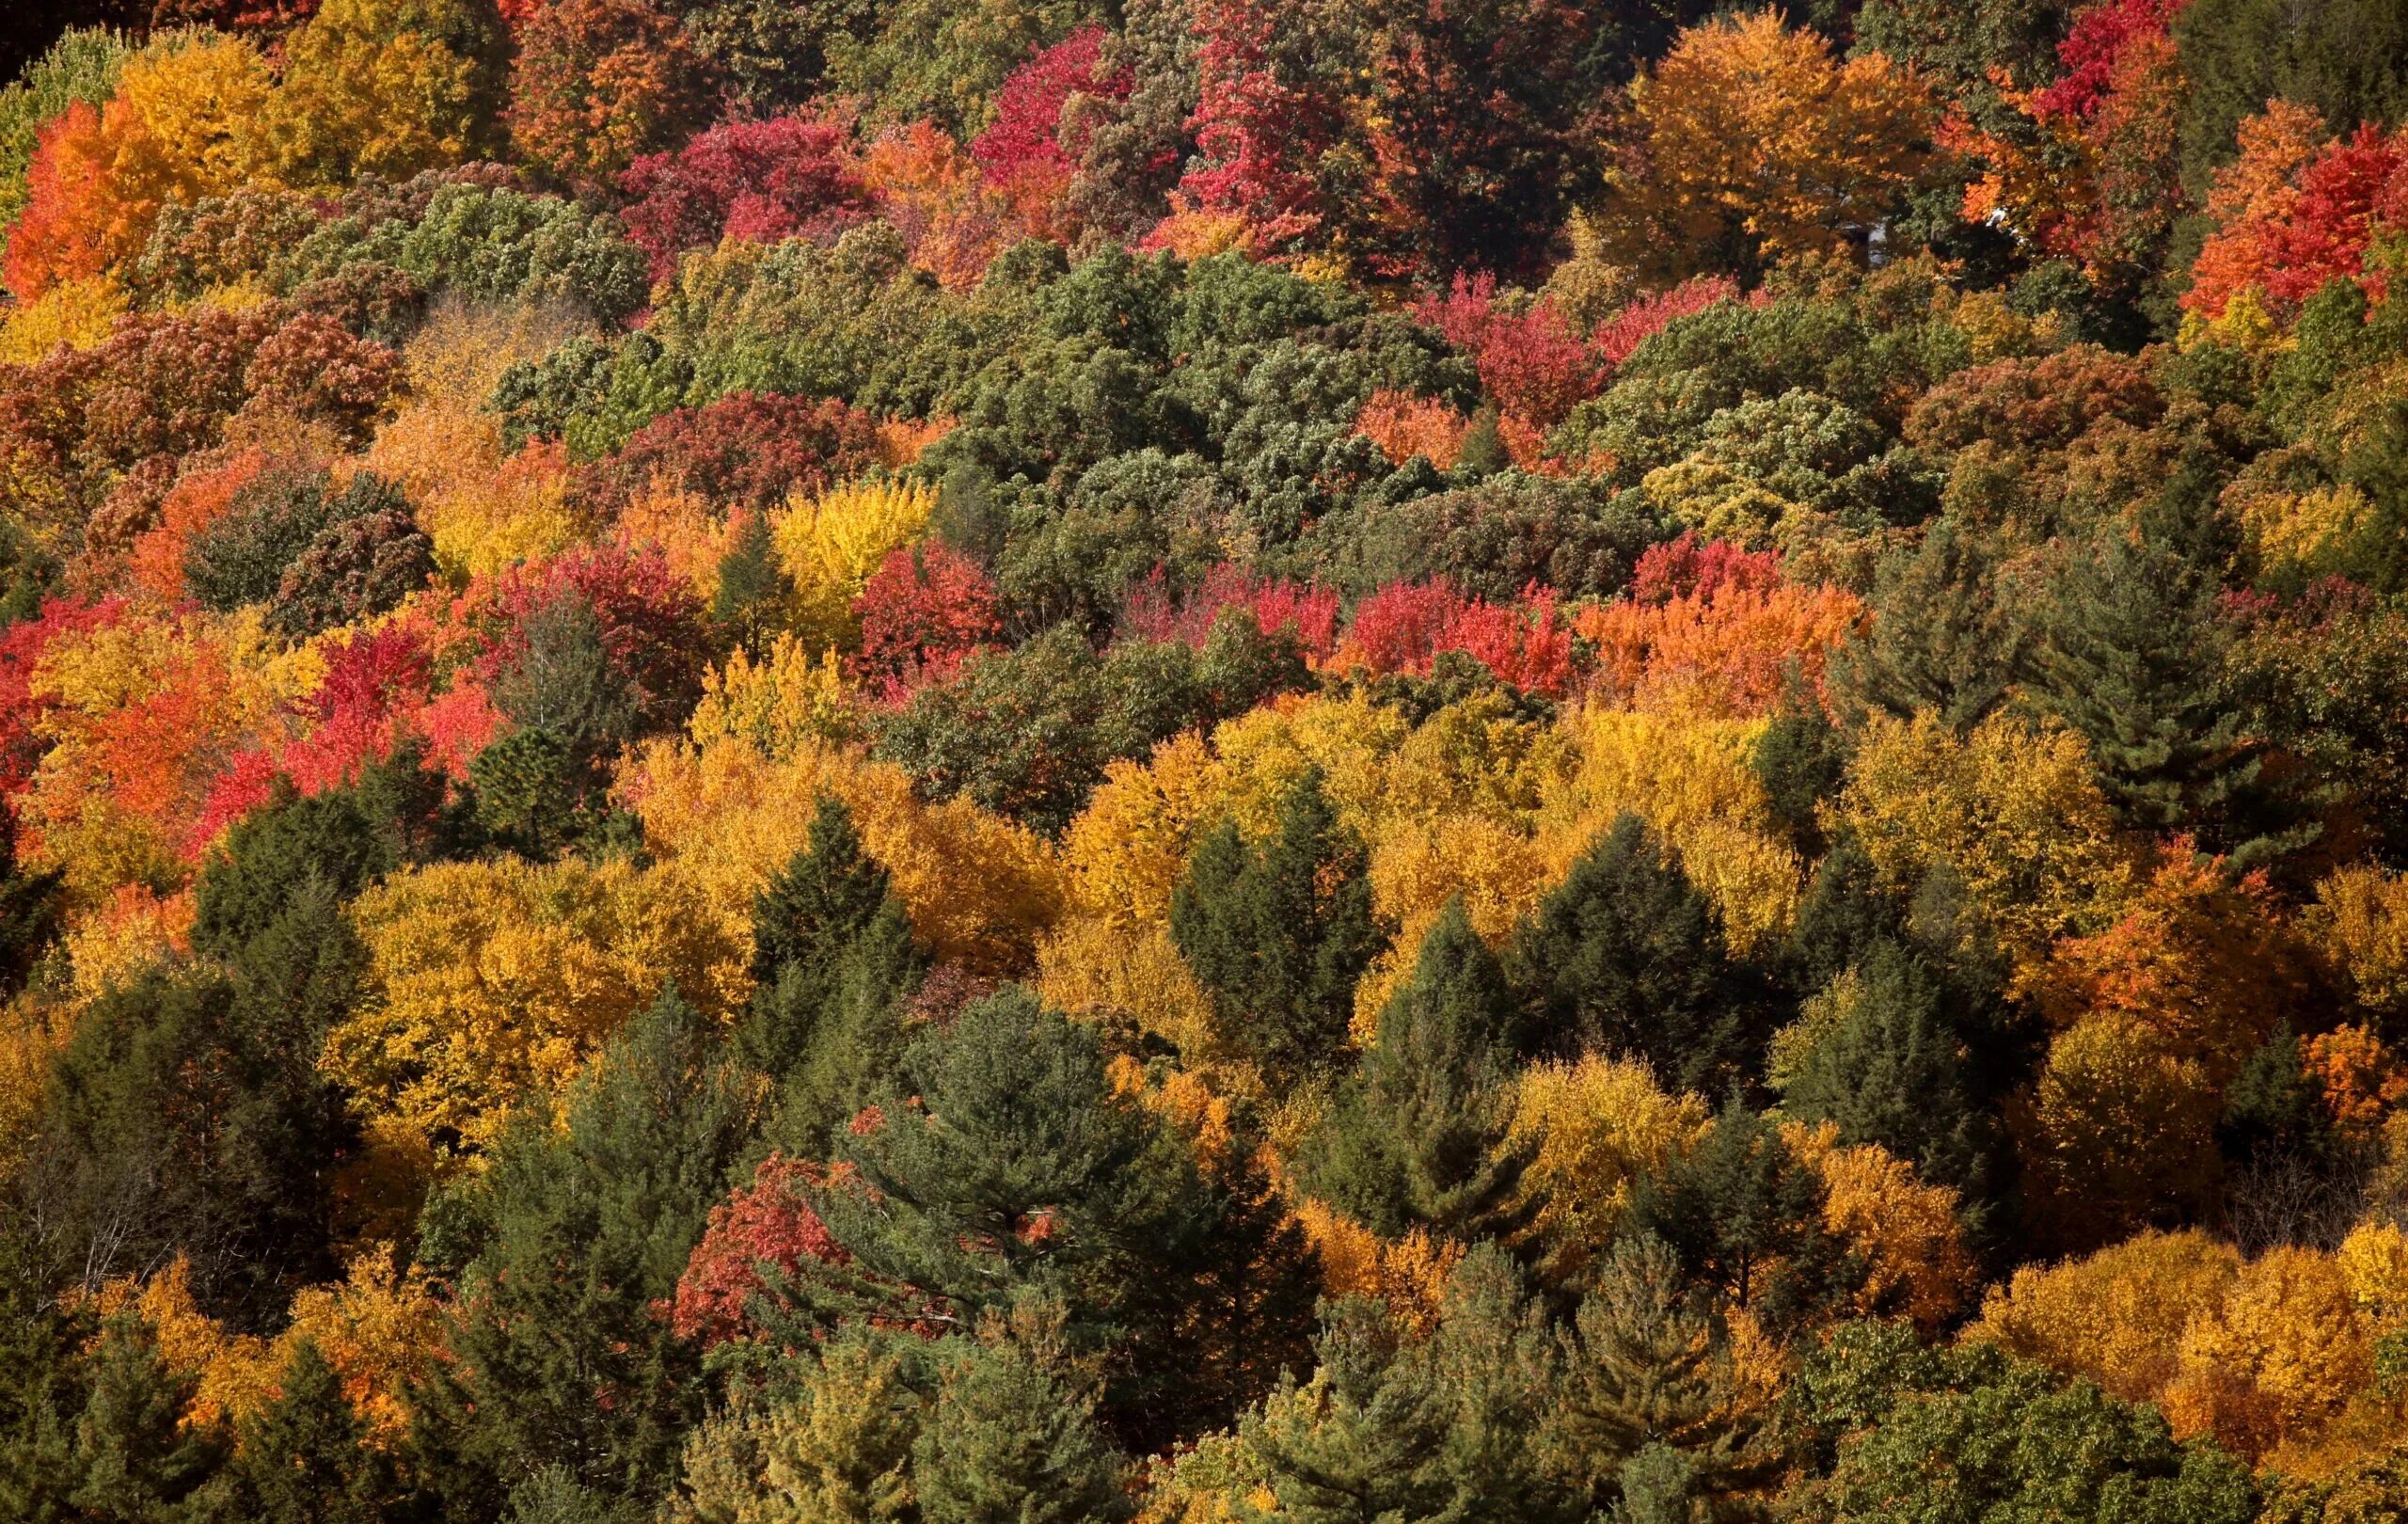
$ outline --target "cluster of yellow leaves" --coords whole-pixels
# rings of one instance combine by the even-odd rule
[[[514,457],[505,452],[498,420],[482,405],[503,371],[515,362],[537,360],[586,328],[585,321],[562,309],[538,306],[494,310],[450,304],[438,310],[403,351],[411,401],[379,430],[362,464],[404,488],[432,541],[439,568],[455,582],[552,553],[573,543],[589,527],[568,500],[568,460],[558,447],[531,446]]]
[[[1876,1144],[1839,1147],[1836,1123],[1811,1127],[1792,1122],[1782,1126],[1783,1141],[1818,1177],[1824,1188],[1823,1225],[1861,1257],[1869,1273],[1858,1294],[1860,1312],[1894,1312],[1909,1319],[1927,1333],[1944,1325],[1964,1307],[1979,1281],[1977,1267],[1963,1243],[1955,1190],[1921,1181],[1912,1167]]]
[[[107,336],[117,318],[130,310],[130,301],[120,283],[106,274],[55,283],[35,300],[11,308],[0,322],[0,364],[30,364],[44,358],[62,345],[74,350],[87,349]]]
[[[1651,1071],[1641,1062],[1588,1056],[1574,1063],[1543,1064],[1519,1076],[1508,1144],[1531,1151],[1520,1188],[1536,1206],[1525,1236],[1542,1247],[1545,1277],[1553,1284],[1576,1284],[1584,1268],[1608,1251],[1637,1181],[1660,1170],[1691,1149],[1706,1130],[1710,1119],[1704,1102],[1692,1095],[1669,1096],[1658,1087]]]
[[[1381,1298],[1409,1326],[1425,1333],[1437,1320],[1451,1272],[1464,1252],[1463,1246],[1418,1228],[1393,1243],[1383,1240],[1349,1217],[1309,1198],[1297,1207],[1295,1217],[1319,1261],[1324,1285],[1332,1297],[1359,1296]]]
[[[704,693],[687,725],[694,745],[706,748],[721,740],[741,741],[773,761],[789,759],[807,747],[856,738],[860,726],[833,652],[816,662],[805,646],[790,633],[780,632],[767,655],[757,660],[739,646],[723,664],[705,674]]]
[[[798,493],[772,520],[772,533],[780,560],[796,591],[796,627],[811,648],[851,647],[858,643],[858,623],[851,606],[890,551],[908,547],[921,536],[937,503],[937,489],[929,483],[889,480],[847,484],[812,498]]]
[[[23,992],[0,1008],[0,1169],[13,1170],[31,1138],[33,1123],[42,1101],[54,1058],[72,1035],[72,1011]]]
[[[784,756],[771,757],[741,738],[728,736],[697,747],[656,741],[622,770],[618,794],[639,816],[662,874],[691,887],[694,914],[711,924],[713,940],[730,950],[738,971],[749,955],[752,902],[758,890],[803,847],[817,798],[830,793],[848,805],[869,854],[888,871],[920,940],[940,957],[988,972],[1009,974],[1028,967],[1036,939],[1058,914],[1059,886],[1052,851],[1034,833],[959,800],[924,803],[900,770],[815,740],[802,740]]]
[[[1190,735],[1162,744],[1147,764],[1117,763],[1062,841],[1067,915],[1038,951],[1045,987],[1069,1009],[1119,1008],[1195,1056],[1204,1012],[1167,937],[1168,905],[1196,840],[1227,819],[1252,836],[1271,830],[1280,799],[1313,769],[1342,820],[1366,841],[1376,910],[1394,930],[1393,942],[1356,990],[1355,1036],[1368,1041],[1378,1013],[1449,900],[1459,896],[1482,938],[1500,944],[1624,810],[1639,813],[1681,850],[1689,872],[1715,902],[1734,945],[1751,949],[1787,926],[1803,868],[1777,828],[1747,756],[1764,723],[1585,708],[1549,726],[1513,717],[1494,695],[1459,701],[1414,726],[1395,710],[1356,696],[1283,698],[1217,726],[1209,742]]]
[[[2371,1013],[2384,1017],[2408,1011],[2408,878],[2368,865],[2340,868],[2318,885],[2316,901],[2304,918],[2304,926],[2337,969],[2344,975],[2358,1004]]]
[[[389,1246],[375,1245],[352,1260],[342,1283],[304,1288],[293,1296],[287,1329],[273,1340],[230,1332],[197,1308],[190,1292],[188,1262],[180,1256],[146,1280],[119,1278],[91,1294],[88,1309],[99,1317],[131,1312],[151,1327],[160,1357],[171,1371],[197,1380],[179,1423],[188,1431],[228,1428],[277,1398],[279,1378],[298,1341],[313,1341],[341,1382],[343,1393],[364,1422],[370,1443],[389,1449],[398,1446],[410,1425],[404,1394],[409,1384],[430,1373],[439,1348],[443,1311],[421,1271],[396,1272]]]
[[[78,1000],[89,1001],[115,988],[127,986],[189,949],[189,934],[195,920],[195,900],[190,889],[162,897],[146,884],[129,883],[117,886],[103,902],[71,920],[62,938],[69,961],[71,992]]]
[[[304,1288],[293,1299],[291,1326],[280,1341],[287,1344],[304,1335],[313,1340],[340,1379],[345,1396],[365,1421],[370,1442],[397,1449],[409,1428],[408,1388],[431,1374],[440,1351],[445,1310],[420,1267],[397,1271],[388,1246],[370,1244],[346,1264],[346,1279],[340,1284]]]
[[[1680,852],[1686,871],[1715,905],[1732,946],[1745,955],[1784,931],[1796,908],[1804,866],[1773,819],[1768,801],[1749,759],[1766,722],[1642,713],[1592,706],[1567,722],[1579,756],[1576,770],[1542,806],[1541,835],[1547,848],[1547,881],[1561,881],[1574,861],[1625,811],[1639,815]]]
[[[1792,31],[1770,9],[1711,21],[1684,32],[1665,58],[1634,81],[1610,130],[1621,152],[1597,225],[1606,250],[1656,278],[1674,280],[1694,273],[1699,262],[1737,259],[1769,264],[1788,256],[1846,250],[1914,181],[1927,160],[1933,108],[1922,85],[1875,52],[1841,61],[1824,38],[1810,30]]]
[[[281,176],[295,185],[346,187],[364,173],[398,180],[467,159],[492,102],[480,100],[480,63],[446,46],[443,32],[464,33],[477,25],[476,8],[461,0],[323,0],[314,16],[284,40],[281,73],[260,126]]]
[[[2133,868],[2108,803],[2095,784],[2085,746],[2073,732],[2040,729],[2000,714],[1961,737],[1926,713],[1909,721],[1876,715],[1866,726],[1831,822],[1856,833],[1888,886],[1911,893],[1934,870],[1945,871],[1962,890],[1968,915],[2009,954],[2019,979],[2029,978],[2062,935],[2098,929],[2118,914],[2131,892]]]
[[[2336,1252],[2277,1246],[2253,1262],[2200,1232],[2147,1233],[2084,1259],[2019,1271],[2007,1286],[1992,1289],[1969,1334],[2067,1373],[2086,1376],[2118,1397],[2160,1404],[2178,1435],[2209,1434],[2233,1451],[2296,1475],[2323,1474],[2383,1448],[2408,1419],[2408,1404],[2382,1395],[2374,1383],[2373,1342],[2408,1324],[2408,1237],[2396,1223],[2369,1223],[2357,1228]]]
[[[87,1307],[96,1317],[135,1315],[151,1328],[159,1357],[170,1371],[198,1380],[179,1421],[185,1430],[218,1428],[271,1401],[279,1366],[273,1343],[257,1336],[232,1334],[198,1309],[190,1293],[190,1263],[182,1254],[144,1281],[130,1277],[112,1279],[91,1294]]]
[[[488,862],[440,864],[401,871],[360,896],[353,910],[376,994],[329,1033],[322,1067],[353,1092],[364,1122],[391,1149],[447,1134],[477,1147],[492,1141],[515,1096],[531,1087],[559,1088],[620,1024],[671,983],[706,1015],[721,1015],[740,999],[745,948],[689,881],[670,871],[568,859],[547,865],[503,858]]]

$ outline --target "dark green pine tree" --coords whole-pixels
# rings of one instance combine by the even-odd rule
[[[108,1319],[90,1361],[89,1391],[75,1424],[71,1468],[72,1517],[119,1524],[180,1524],[200,1490],[211,1483],[224,1456],[218,1439],[204,1431],[185,1432],[180,1422],[197,1378],[176,1374],[160,1356],[152,1328],[136,1316],[125,1312]]]
[[[1450,1276],[1435,1330],[1425,1338],[1407,1335],[1381,1302],[1351,1297],[1328,1308],[1317,1350],[1319,1389],[1311,1405],[1274,1404],[1241,1420],[1238,1437],[1248,1460],[1276,1500],[1276,1510],[1248,1514],[1315,1524],[1397,1519],[1458,1520],[1465,1524],[1574,1524],[1591,1516],[1540,1441],[1558,1400],[1560,1351],[1547,1321],[1511,1258],[1492,1243],[1470,1248]]]
[[[585,827],[587,795],[594,779],[568,739],[554,730],[539,726],[514,730],[482,750],[469,765],[469,780],[476,827],[496,845],[537,862],[549,861],[576,841]]]
[[[1985,1195],[1984,1166],[1990,1148],[1984,1119],[1967,1080],[1967,1053],[1948,1011],[1948,995],[1940,978],[1913,954],[1893,942],[1881,941],[1856,968],[1839,1021],[1808,1050],[1782,1091],[1782,1112],[1800,1120],[1836,1122],[1843,1144],[1875,1143],[1916,1166],[1923,1178],[1956,1187],[1970,1200]]]
[[[2258,830],[2264,819],[2254,798],[2263,760],[2244,731],[2244,712],[2222,682],[2227,639],[2216,607],[2222,587],[2182,542],[2194,535],[2170,509],[2155,514],[2143,534],[2114,525],[2074,552],[2057,579],[2037,659],[2039,698],[2088,742],[2099,782],[2126,822],[2145,830],[2192,830],[2212,848],[2254,858],[2287,844]]]
[[[0,1218],[0,1518],[60,1524],[76,1516],[67,1500],[74,1485],[74,1431],[87,1374],[83,1354],[93,1331],[88,1319],[62,1310],[54,1293],[50,1267],[13,1215]]]
[[[807,842],[755,897],[752,913],[754,948],[749,971],[757,988],[774,985],[790,965],[798,967],[818,993],[833,990],[838,961],[887,901],[892,889],[886,870],[867,856],[848,807],[833,796],[822,795],[809,827]],[[761,1067],[777,1073],[778,1066],[765,1063]]]
[[[222,1516],[250,1524],[379,1524],[392,1515],[393,1477],[388,1460],[364,1442],[365,1427],[341,1389],[340,1379],[312,1339],[298,1340],[280,1373],[277,1399],[242,1423],[238,1447],[228,1475],[231,1496]]]
[[[1877,568],[1873,601],[1875,616],[1869,632],[1850,642],[1833,660],[1833,680],[1845,705],[1905,717],[1929,709],[1956,729],[1968,729],[2004,702],[2020,662],[2020,625],[1995,587],[1992,559],[1974,533],[1943,517],[1931,522],[1918,547],[1894,552]]]
[[[1564,1473],[1584,1479],[1592,1508],[1619,1501],[1625,1516],[1640,1518],[1650,1505],[1665,1519],[1687,1519],[1697,1503],[1710,1505],[1764,1485],[1777,1476],[1783,1459],[1762,1413],[1738,1401],[1726,1327],[1686,1286],[1679,1259],[1660,1239],[1644,1234],[1617,1244],[1569,1329],[1563,1330],[1562,1383],[1540,1441],[1559,1458]]]
[[[1565,1053],[1596,1050],[1645,1057],[1667,1083],[1680,1089],[1710,1090],[1749,1070],[1755,1060],[1764,1005],[1731,960],[1711,903],[1688,878],[1674,854],[1635,815],[1625,814],[1588,851],[1520,929],[1506,955],[1509,978],[1529,1007],[1528,1043],[1541,1051]]]
[[[642,1505],[656,1501],[674,1472],[678,1448],[704,1398],[695,1351],[674,1338],[653,1306],[672,1294],[748,1130],[740,1080],[714,1057],[707,1024],[671,989],[619,1034],[566,1098],[564,1125],[555,1125],[548,1104],[515,1116],[483,1174],[431,1200],[421,1225],[421,1258],[455,1278],[464,1312],[451,1338],[456,1357],[419,1396],[418,1469],[454,1517],[495,1517],[513,1488],[552,1465],[602,1498]]]
[[[1750,767],[1763,786],[1773,814],[1807,857],[1820,856],[1826,846],[1817,812],[1820,804],[1835,793],[1844,777],[1848,754],[1843,736],[1818,706],[1791,706],[1772,719],[1750,753]]]
[[[21,991],[38,962],[61,931],[60,903],[64,874],[58,869],[29,871],[22,866],[16,855],[14,812],[0,808],[0,999]]]
[[[1902,934],[1906,908],[1881,887],[1873,859],[1851,834],[1843,834],[1816,865],[1793,922],[1784,959],[1787,982],[1800,997],[1825,988],[1834,976],[1863,960],[1877,944]]]
[[[1031,1293],[1052,1296],[1069,1310],[1066,1336],[1074,1354],[1116,1353],[1104,1404],[1115,1424],[1131,1416],[1128,1395],[1162,1378],[1153,1362],[1187,1315],[1187,1291],[1215,1244],[1221,1200],[1203,1179],[1191,1149],[1149,1110],[1114,1090],[1098,1037],[1015,986],[969,1007],[950,1024],[923,1031],[879,1098],[880,1124],[846,1130],[836,1147],[875,1196],[835,1186],[816,1196],[820,1215],[873,1283],[910,1286],[943,1300],[964,1318],[1003,1311]]]
[[[761,652],[785,626],[785,617],[795,591],[777,554],[768,516],[758,512],[742,514],[735,541],[718,565],[718,588],[712,606],[712,619],[731,643]]]
[[[1069,1389],[1027,1352],[1008,1342],[972,1347],[963,1359],[945,1373],[929,1418],[915,1445],[912,1479],[926,1524],[986,1524],[1006,1519],[1023,1524],[1074,1524],[1127,1518],[1131,1511],[1126,1459],[1117,1453],[1096,1423],[1092,1403]]]
[[[1526,1160],[1501,1147],[1510,1119],[1515,1009],[1497,960],[1477,935],[1459,899],[1450,901],[1423,942],[1413,974],[1383,1008],[1377,1037],[1338,1095],[1307,1173],[1312,1190],[1379,1232],[1391,1237],[1419,1224],[1466,1239],[1494,1234]]]
[[[349,1135],[335,1095],[315,1069],[325,1007],[315,997],[289,1006],[290,991],[207,971],[176,976],[155,975],[93,1001],[53,1066],[20,1191],[40,1218],[50,1248],[83,1276],[129,1274],[183,1254],[203,1310],[250,1329],[275,1320],[295,1284],[339,1275],[329,1244],[330,1167]],[[317,970],[304,963],[288,972],[305,985]]]
[[[1386,941],[1373,912],[1366,849],[1356,833],[1339,822],[1316,773],[1310,773],[1283,801],[1277,829],[1271,838],[1250,850],[1229,822],[1199,842],[1170,906],[1170,927],[1175,942],[1208,995],[1220,1039],[1278,1083],[1330,1065],[1344,1054],[1354,985]]]
[[[1642,1182],[1623,1227],[1625,1237],[1652,1233],[1671,1246],[1694,1286],[1753,1310],[1768,1328],[1783,1333],[1811,1314],[1837,1308],[1862,1279],[1862,1269],[1823,1228],[1820,1181],[1786,1148],[1771,1117],[1750,1110],[1734,1093],[1698,1146],[1661,1174]]]
[[[900,901],[890,895],[846,945],[832,950],[832,961],[823,966],[790,960],[770,990],[756,993],[752,1008],[736,1034],[737,1049],[748,1065],[781,1077],[780,1110],[771,1131],[777,1145],[794,1157],[825,1158],[833,1135],[865,1107],[900,1067],[910,1039],[904,1006],[926,974],[927,964]]]
[[[305,798],[286,790],[274,803],[240,820],[204,865],[196,886],[195,948],[230,959],[309,893],[345,900],[401,864],[401,839],[393,820],[375,818],[358,795],[348,788]]]

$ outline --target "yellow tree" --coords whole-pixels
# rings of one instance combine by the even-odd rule
[[[361,895],[353,911],[376,994],[329,1033],[322,1064],[326,1072],[350,1089],[375,1145],[399,1152],[449,1143],[475,1148],[492,1141],[510,1106],[525,1090],[561,1087],[616,1028],[670,983],[705,1013],[723,1013],[738,994],[745,953],[689,882],[660,869],[641,870],[623,860],[593,865],[574,858],[545,865],[504,857],[491,862],[449,863],[404,870]]]
[[[2031,977],[2060,936],[2100,929],[2119,915],[2131,891],[2131,856],[2096,784],[2083,740],[2070,732],[2037,729],[2005,715],[1994,716],[1962,738],[1927,711],[1908,722],[1879,715],[1869,721],[1831,820],[1859,838],[1889,886],[1910,893],[1937,869],[1961,885],[1971,920],[2010,955],[2019,977]]]
[[[1520,1184],[1525,1200],[1533,1208],[1526,1239],[1540,1249],[1540,1274],[1555,1285],[1577,1284],[1586,1267],[1608,1251],[1638,1182],[1670,1165],[1697,1142],[1708,1127],[1709,1110],[1697,1096],[1667,1096],[1645,1063],[1591,1055],[1574,1063],[1543,1064],[1527,1071],[1518,1081],[1510,1142],[1532,1151]]]
[[[285,40],[283,76],[266,112],[265,132],[286,177],[294,184],[346,187],[363,172],[397,179],[460,162],[485,141],[500,103],[502,38],[499,14],[468,0],[325,0],[313,18]]]
[[[1610,128],[1614,158],[1595,223],[1608,254],[1668,284],[1705,269],[1754,275],[1788,256],[1852,249],[1878,224],[1925,167],[1935,118],[1925,89],[1877,52],[1840,61],[1826,40],[1811,30],[1789,30],[1774,10],[1713,19],[1683,33],[1661,62],[1637,79]]]
[[[1824,1189],[1823,1226],[1859,1257],[1868,1273],[1857,1294],[1859,1311],[1903,1315],[1929,1334],[1954,1318],[1969,1299],[1980,1278],[1963,1241],[1955,1189],[1920,1181],[1913,1167],[1876,1144],[1840,1147],[1836,1123],[1810,1126],[1793,1122],[1782,1125],[1782,1141],[1819,1178]]]
[[[631,759],[619,775],[618,793],[643,822],[647,845],[667,874],[692,887],[698,909],[724,945],[738,950],[737,971],[750,956],[752,897],[803,846],[817,798],[830,793],[847,804],[869,855],[887,870],[919,939],[941,959],[996,975],[1018,975],[1029,968],[1037,940],[1060,915],[1058,872],[1049,847],[1031,832],[960,799],[924,804],[900,769],[817,741],[800,742],[785,757],[769,758],[741,738],[725,737],[700,747],[656,741]]]
[[[2081,1259],[2019,1269],[2004,1287],[1992,1287],[1966,1338],[1989,1341],[2018,1356],[2092,1381],[2117,1398],[2153,1402],[2175,1378],[2181,1365],[2183,1333],[2195,1311],[2220,1305],[2239,1273],[2242,1259],[2234,1248],[2194,1230],[2177,1232],[2146,1232]]]

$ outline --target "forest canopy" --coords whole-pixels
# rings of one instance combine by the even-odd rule
[[[2408,22],[2390,0],[1827,0],[1783,9],[1590,0],[72,0],[0,23],[0,1524],[2374,1524],[2408,1516]]]

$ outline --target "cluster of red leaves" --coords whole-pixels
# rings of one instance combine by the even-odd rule
[[[1498,604],[1462,596],[1441,578],[1425,583],[1394,582],[1359,601],[1335,659],[1342,667],[1363,666],[1374,673],[1426,674],[1437,654],[1459,651],[1479,660],[1502,680],[1523,690],[1553,695],[1568,691],[1574,676],[1573,629],[1560,612],[1555,592],[1533,584],[1517,603]]]
[[[673,275],[681,252],[717,245],[723,237],[766,244],[798,236],[826,242],[873,213],[872,198],[852,159],[848,124],[827,117],[785,117],[717,125],[675,150],[641,157],[618,177],[619,187],[632,201],[621,214],[630,238],[645,252],[656,282]]]
[[[712,501],[763,512],[780,505],[793,490],[815,491],[879,462],[884,449],[878,418],[841,402],[779,393],[737,391],[698,407],[679,407],[655,419],[635,434],[615,456],[584,470],[578,490],[605,509],[616,509],[655,485],[689,492]]]
[[[1071,230],[1063,215],[1062,205],[1076,169],[1077,126],[1064,118],[1076,96],[1117,101],[1129,95],[1134,77],[1126,67],[1107,71],[1101,67],[1107,31],[1098,24],[1075,29],[1060,42],[1038,51],[1006,79],[996,94],[994,120],[969,147],[986,184],[1003,197],[1014,223],[1030,235],[1067,240]]]
[[[1782,583],[1781,554],[1775,550],[1749,551],[1733,542],[1717,539],[1701,542],[1695,531],[1687,531],[1674,540],[1656,544],[1642,553],[1634,570],[1630,593],[1634,602],[1657,606],[1684,596],[1711,599],[1725,589],[1750,593],[1768,592]]]
[[[1416,305],[1414,315],[1472,358],[1485,391],[1506,416],[1542,429],[1557,424],[1576,405],[1601,389],[1610,367],[1545,298],[1539,299],[1516,315],[1497,303],[1495,277],[1484,274],[1475,278],[1456,276],[1447,295],[1428,295]]]
[[[285,717],[292,738],[278,745],[244,752],[214,779],[187,844],[195,856],[254,809],[272,801],[280,779],[305,797],[355,784],[365,767],[392,755],[407,741],[424,742],[429,759],[456,778],[465,778],[468,761],[498,735],[501,724],[472,678],[461,673],[446,694],[435,694],[436,629],[421,609],[414,609],[374,630],[356,633],[325,650],[325,671],[316,690],[291,706]]]
[[[2043,120],[2086,121],[2094,117],[2113,91],[2134,48],[2152,46],[2168,35],[2171,24],[2189,0],[2103,0],[2080,13],[2057,52],[2066,72],[2055,84],[2032,98],[2033,114]]]
[[[1620,366],[1644,341],[1679,318],[1689,316],[1722,302],[1741,299],[1737,281],[1724,276],[1698,276],[1659,294],[1640,297],[1596,327],[1590,339],[1591,347],[1599,359],[1608,366]]]
[[[160,0],[149,8],[150,24],[157,26],[177,25],[207,25],[230,30],[283,28],[309,19],[319,9],[318,0]]]
[[[751,1302],[768,1291],[761,1270],[766,1264],[790,1276],[807,1260],[840,1266],[849,1263],[849,1253],[834,1240],[808,1201],[808,1191],[825,1185],[828,1174],[821,1167],[773,1153],[760,1164],[751,1185],[735,1190],[728,1201],[715,1208],[665,1310],[679,1339],[700,1339],[707,1347],[752,1332]]]
[[[848,662],[853,677],[869,685],[888,704],[900,704],[923,687],[947,679],[971,657],[990,648],[1002,632],[998,601],[989,579],[975,564],[937,541],[891,550],[852,605],[861,621],[862,647]]]
[[[1776,552],[1747,552],[1722,540],[1700,543],[1688,533],[1642,554],[1628,599],[1580,609],[1574,630],[1592,647],[1594,691],[1618,702],[1676,706],[1691,713],[1751,719],[1774,711],[1793,680],[1821,690],[1830,654],[1862,623],[1866,611],[1861,600],[1841,587],[1784,585]]]
[[[2386,134],[2369,123],[2344,138],[2316,144],[2321,133],[2296,107],[2279,113],[2301,130],[2250,130],[2267,119],[2243,127],[2242,161],[2222,173],[2210,209],[2220,224],[2200,252],[2183,306],[2210,317],[2222,315],[2229,302],[2243,290],[2258,290],[2269,310],[2285,319],[2333,279],[2357,279],[2372,299],[2383,297],[2385,271],[2367,258],[2379,233],[2408,229],[2408,130]]]
[[[1270,633],[1291,628],[1309,659],[1326,659],[1335,648],[1339,610],[1339,593],[1317,583],[1249,577],[1244,569],[1227,562],[1211,568],[1194,592],[1175,600],[1161,568],[1128,592],[1117,625],[1122,637],[1156,643],[1179,641],[1200,649],[1226,611],[1236,610],[1250,614],[1260,630]]]
[[[1345,122],[1327,95],[1282,66],[1276,41],[1282,25],[1293,24],[1281,7],[1263,0],[1210,0],[1195,8],[1191,22],[1201,40],[1196,56],[1199,94],[1190,119],[1200,151],[1180,180],[1175,205],[1235,214],[1245,222],[1250,246],[1259,253],[1277,253],[1317,230],[1332,214],[1312,168],[1341,138]]]

